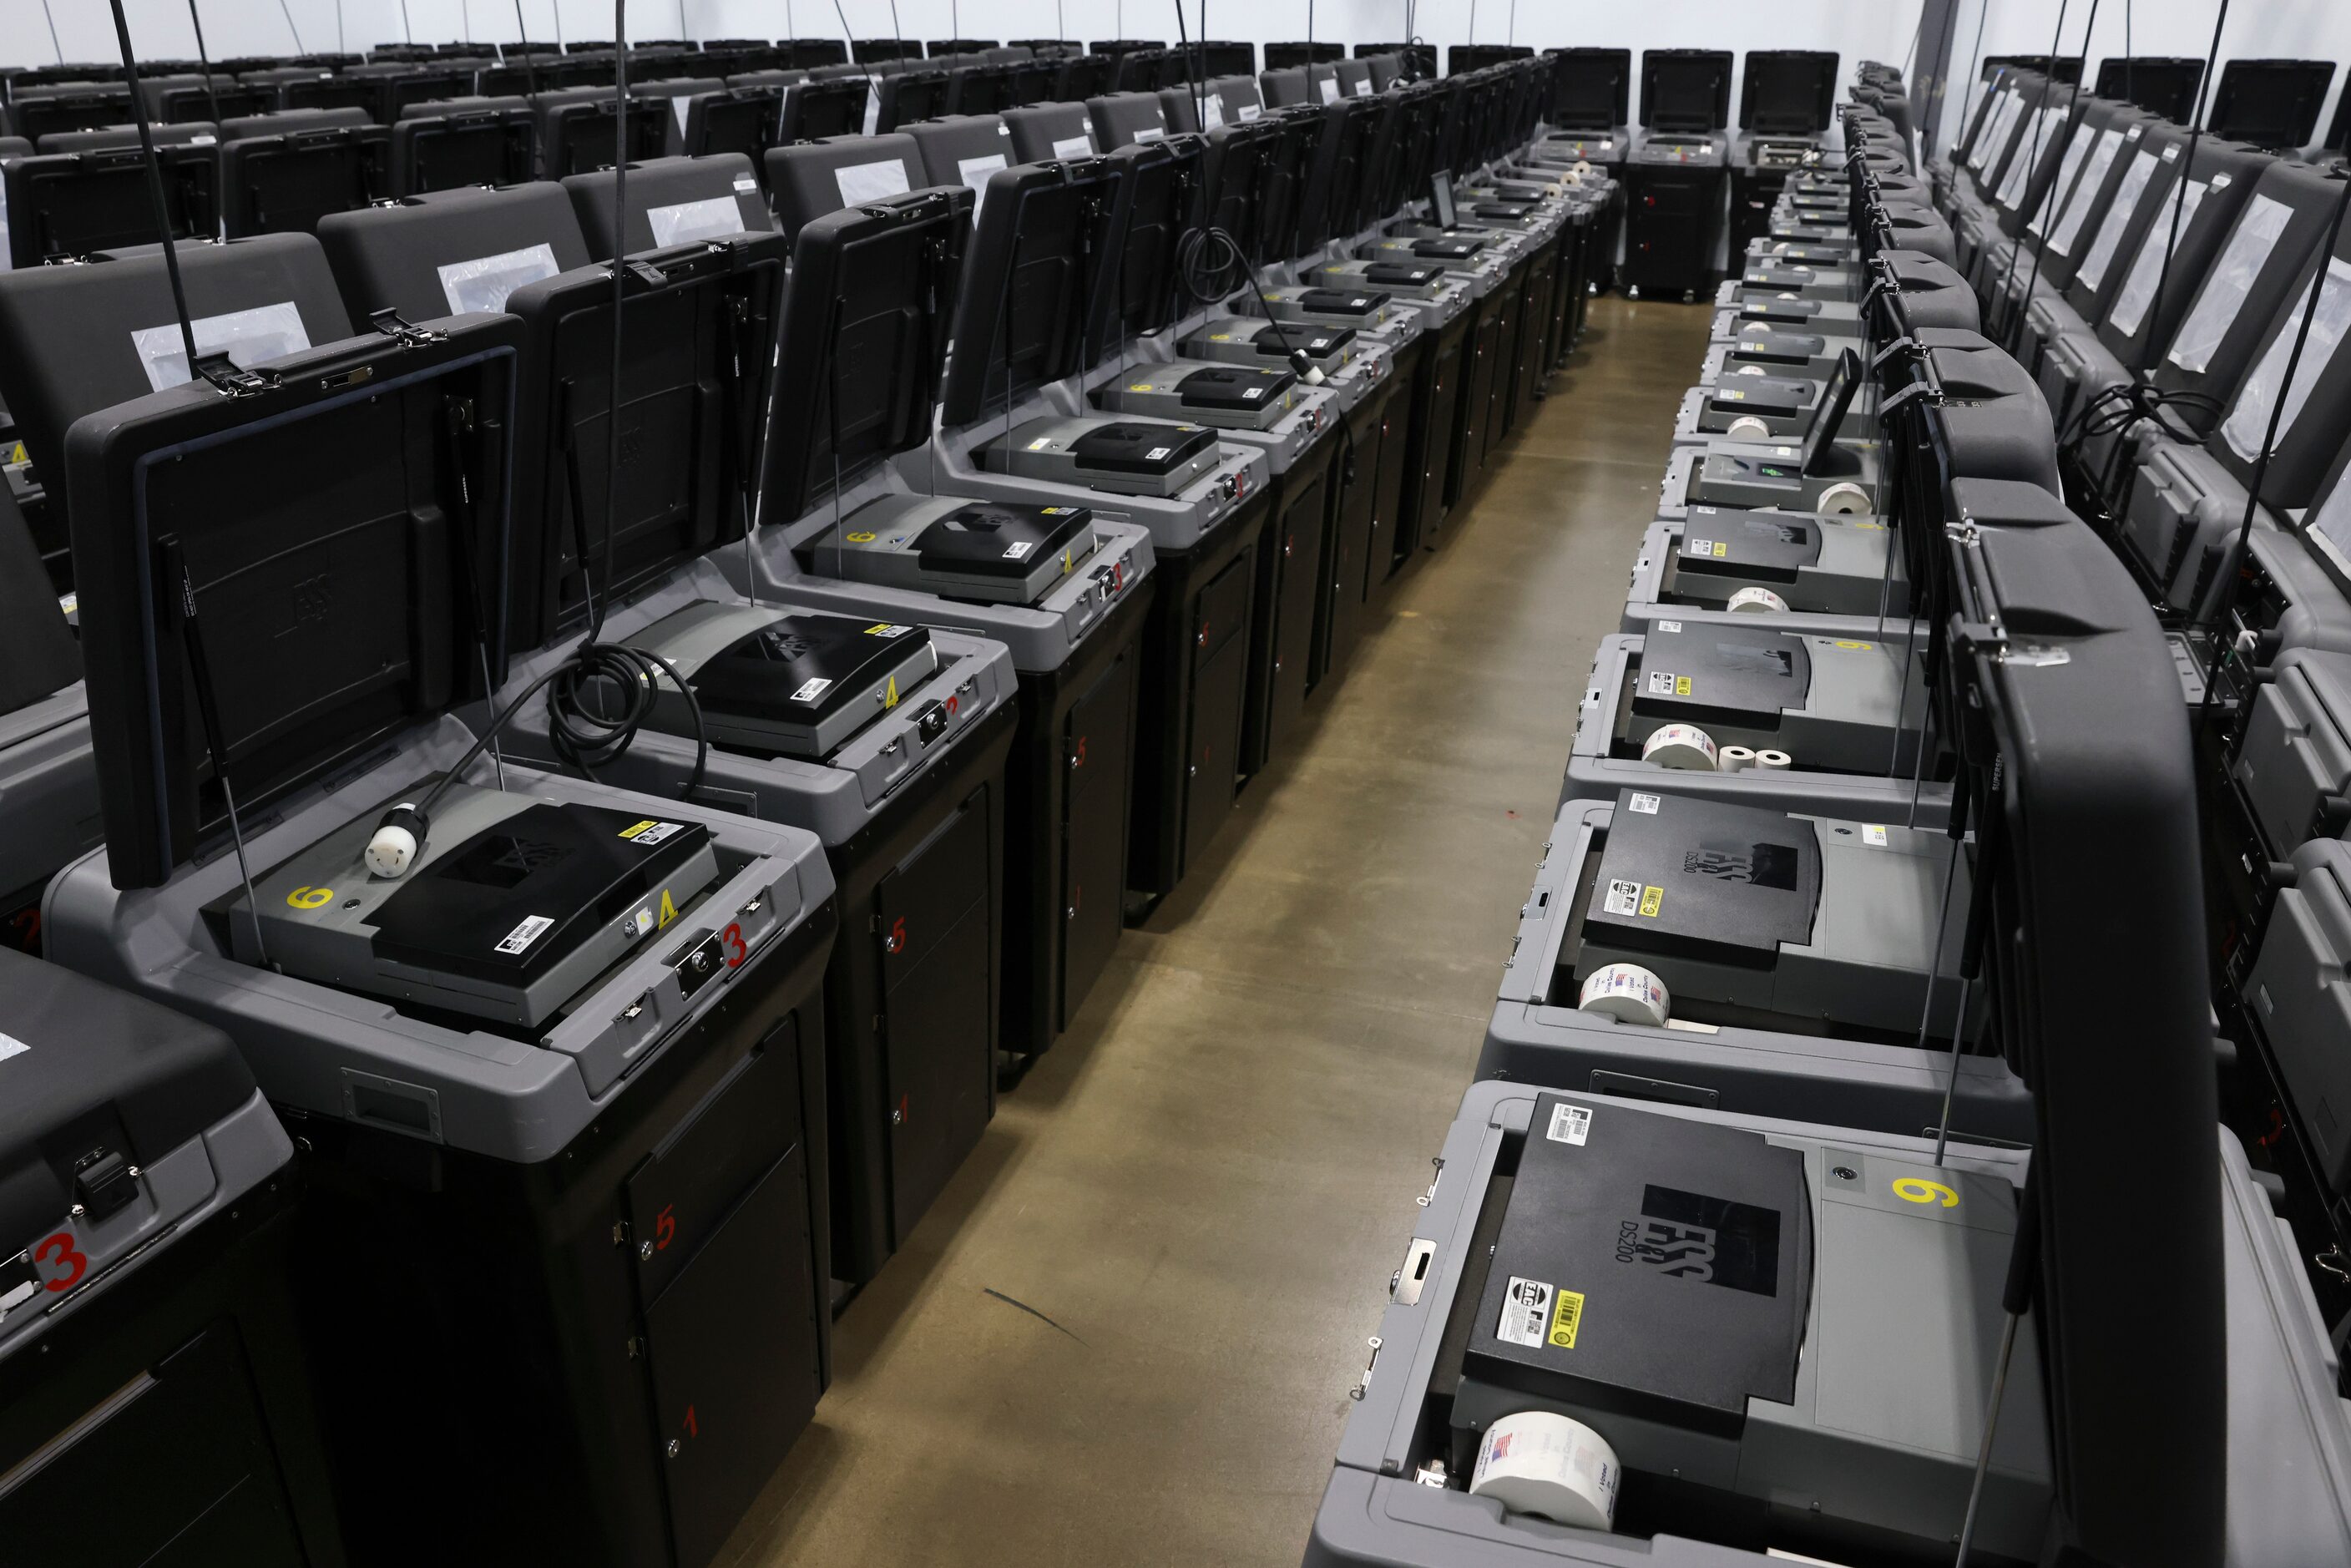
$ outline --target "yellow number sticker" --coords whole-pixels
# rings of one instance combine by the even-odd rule
[[[1955,1190],[1939,1183],[1914,1176],[1905,1176],[1893,1181],[1892,1187],[1895,1195],[1909,1202],[1920,1204],[1935,1203],[1946,1208],[1956,1207],[1960,1199]]]
[[[331,888],[303,886],[295,889],[287,894],[286,902],[292,907],[307,910],[320,907],[334,901],[335,894]]]
[[[877,536],[872,531],[858,531],[847,534],[845,538],[848,542],[862,543],[872,542]]]
[[[1661,886],[1651,885],[1645,887],[1638,908],[1640,916],[1654,918],[1657,916],[1661,909],[1663,890]]]

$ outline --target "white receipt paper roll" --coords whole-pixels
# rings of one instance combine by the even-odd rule
[[[1734,773],[1755,766],[1757,755],[1754,750],[1744,747],[1729,746],[1720,747],[1718,756],[1718,770],[1724,773]]]
[[[1663,981],[1649,970],[1632,964],[1612,963],[1593,972],[1584,980],[1580,992],[1579,1009],[1612,1017],[1624,1021],[1663,1027],[1669,1017],[1670,995]]]
[[[1612,1528],[1620,1476],[1619,1461],[1609,1444],[1590,1427],[1552,1412],[1529,1411],[1504,1416],[1490,1426],[1480,1446],[1469,1489],[1471,1495],[1496,1499],[1508,1512],[1536,1514],[1571,1527],[1606,1531]]]
[[[1752,415],[1742,415],[1730,422],[1725,432],[1727,436],[1742,439],[1762,440],[1770,438],[1770,429],[1766,421]]]
[[[1782,750],[1766,749],[1755,753],[1754,766],[1764,770],[1784,770],[1792,767],[1792,758]]]
[[[1813,509],[1821,515],[1847,516],[1866,515],[1870,509],[1870,497],[1862,487],[1850,482],[1841,482],[1829,486],[1822,492]]]
[[[1697,727],[1673,722],[1660,727],[1648,737],[1643,747],[1642,760],[1667,768],[1704,770],[1713,770],[1718,765],[1718,748],[1711,737]]]
[[[1730,596],[1728,601],[1728,609],[1734,612],[1787,612],[1789,606],[1785,601],[1768,589],[1750,585],[1740,589]]]

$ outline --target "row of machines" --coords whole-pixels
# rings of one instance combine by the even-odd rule
[[[2336,1113],[2351,1072],[2351,1010],[2345,1006],[2343,902],[2345,744],[2337,695],[2351,666],[2351,358],[2341,343],[2351,317],[2351,183],[2340,165],[2215,135],[2024,68],[1998,73],[1937,179],[1962,243],[1976,248],[1975,286],[2059,417],[2061,472],[2070,503],[2105,535],[2158,614],[2195,727],[2210,905],[2210,958],[2229,1051],[2222,1076],[2231,1118],[2283,1187],[2327,1323],[2351,1315],[2351,1156]],[[2309,133],[2315,109],[2280,131],[2287,145]]]
[[[455,188],[323,215],[313,232],[117,247],[0,277],[0,378],[35,484],[0,508],[0,787],[16,953],[0,953],[0,1197],[20,1250],[0,1266],[0,1529],[44,1561],[707,1563],[808,1424],[830,1377],[832,1324],[936,1200],[1024,1065],[1070,1025],[1123,927],[1203,864],[1240,790],[1281,748],[1573,345],[1595,192],[1531,157],[1545,68],[1520,63],[1285,109],[1244,77],[1191,94],[1189,131],[1156,91],[1113,95],[733,153],[634,161],[567,179]],[[140,1506],[91,1509],[130,1470]]]
[[[2231,1044],[2217,1030],[2195,739],[2166,629],[2109,538],[2066,504],[2053,413],[2035,377],[1993,337],[1903,127],[1872,106],[1900,77],[1865,61],[1843,120],[1844,166],[1795,173],[1720,299],[1699,382],[1679,408],[1660,508],[1584,693],[1557,818],[1510,947],[1477,1072],[1410,1214],[1303,1561],[1311,1564],[1919,1563],[2232,1564],[2341,1562],[2351,1555],[2351,1403],[2270,1141],[2225,1120]],[[2147,1312],[2147,1258],[2161,1258],[2163,1311]]]

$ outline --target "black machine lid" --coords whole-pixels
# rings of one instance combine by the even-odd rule
[[[1802,470],[1807,475],[1817,472],[1857,393],[1862,375],[1858,355],[1849,349],[1841,353],[1827,382],[1823,387],[1804,435],[1802,450]]]
[[[1815,520],[1799,514],[1777,514],[1745,509],[1691,507],[1687,514],[1678,569],[1685,574],[1733,576],[1744,580],[1793,582],[1802,568],[1816,564],[1821,551],[1820,527]]]
[[[180,555],[193,594],[237,805],[248,813],[478,694],[485,642],[494,681],[502,673],[509,469],[489,431],[513,429],[521,323],[488,315],[434,324],[433,334],[369,335],[276,361],[233,398],[202,382],[108,407],[77,423],[66,449],[85,674],[111,874],[119,887],[158,885],[226,823],[182,623]]]
[[[1554,125],[1564,131],[1611,131],[1629,124],[1632,54],[1627,48],[1574,47],[1551,51],[1556,59],[1552,100],[1546,117]]]
[[[1808,321],[1816,318],[1820,310],[1820,301],[1810,299],[1749,298],[1740,302],[1737,314],[1743,320],[1796,322]]]
[[[1418,256],[1455,260],[1468,259],[1480,254],[1487,247],[1487,241],[1478,238],[1421,238],[1413,242],[1413,254]]]
[[[1747,413],[1791,417],[1802,411],[1814,385],[1810,381],[1740,374],[1723,379],[1707,392],[1707,405],[1712,413],[1732,416]]]
[[[1750,1398],[1792,1402],[1813,1271],[1811,1216],[1802,1155],[1751,1131],[1644,1111],[1618,1098],[1544,1095],[1535,1102],[1464,1357],[1468,1374],[1517,1392],[1626,1414],[1663,1414],[1673,1422],[1735,1431]]]
[[[1323,288],[1307,288],[1298,298],[1298,303],[1305,309],[1320,314],[1369,316],[1387,304],[1391,297],[1383,291],[1372,290],[1360,292]]]
[[[1015,578],[1025,576],[1036,559],[1059,552],[1092,521],[1092,510],[1085,507],[1038,507],[998,502],[973,502],[930,524],[914,542],[922,568],[970,574]]]
[[[1250,340],[1259,353],[1286,358],[1292,350],[1303,351],[1313,357],[1322,357],[1340,352],[1354,340],[1355,329],[1351,328],[1308,328],[1276,323],[1259,330]]]
[[[1806,363],[1824,351],[1828,340],[1819,336],[1789,332],[1767,331],[1758,333],[1741,334],[1731,347],[1734,354],[1742,359],[1790,364]]]
[[[434,858],[405,878],[379,909],[371,949],[379,958],[477,979],[527,985],[570,956],[585,935],[661,889],[708,841],[709,828],[701,822],[656,823],[667,832],[647,831],[640,811],[536,800],[523,810]],[[531,939],[517,941],[517,935],[537,927]]]
[[[2226,63],[2213,95],[2205,127],[2214,135],[2271,150],[2292,151],[2309,144],[2314,138],[2320,110],[2335,70],[2333,60],[2234,58]]]
[[[1782,945],[1802,945],[1811,937],[1820,891],[1819,846],[1810,821],[1776,810],[1664,793],[1629,790],[1619,793],[1583,919],[1587,935],[1610,945],[1761,967],[1774,961]]]
[[[54,583],[8,486],[0,483],[0,716],[11,713],[56,693],[80,677],[80,657],[71,631],[59,606]]]
[[[1776,724],[1781,710],[1799,706],[1809,688],[1810,659],[1801,636],[1711,622],[1651,622],[1641,660],[1641,681],[1634,699],[1636,713],[1703,725],[1717,716],[1763,728]]]
[[[1296,383],[1296,375],[1289,370],[1209,364],[1186,373],[1179,383],[1182,401],[1186,406],[1256,413],[1275,402]]]
[[[1071,444],[1071,453],[1084,465],[1101,472],[1161,476],[1173,472],[1217,442],[1215,431],[1203,427],[1159,423],[1115,422],[1094,426]]]
[[[833,486],[836,469],[845,487],[879,463],[926,443],[972,223],[973,192],[957,186],[915,192],[848,207],[814,219],[799,231],[779,345],[779,361],[792,371],[778,379],[770,452],[771,497],[779,521],[803,517]]]
[[[1767,135],[1809,135],[1827,131],[1834,113],[1840,56],[1834,51],[1787,50],[1750,50],[1746,57],[1740,120],[1742,129]]]
[[[1646,49],[1642,56],[1641,125],[1646,128],[1667,132],[1699,133],[1724,129],[1729,124],[1729,89],[1734,57],[1729,50],[1676,49]]]
[[[796,613],[773,620],[704,662],[689,681],[705,711],[745,717],[816,723],[860,697],[873,681],[931,642],[929,629],[817,613]]]
[[[0,947],[0,1258],[15,1254],[62,1226],[74,1203],[89,1204],[89,1187],[108,1167],[107,1154],[128,1165],[150,1165],[233,1113],[255,1094],[255,1082],[231,1040],[217,1029],[47,962]],[[0,1264],[0,1297],[33,1276],[21,1264]]]
[[[1363,275],[1368,282],[1384,287],[1424,287],[1443,279],[1443,268],[1414,266],[1394,262],[1372,262],[1366,264]]]
[[[947,429],[971,425],[1025,393],[1072,375],[1106,345],[1086,341],[1098,321],[1099,290],[1121,262],[1113,226],[1124,165],[1096,158],[1016,166],[993,177],[967,255],[955,320],[956,351],[947,367],[941,420]]]
[[[1091,303],[1085,340],[1096,364],[1116,350],[1122,340],[1155,333],[1168,326],[1181,313],[1176,259],[1180,245],[1196,222],[1207,162],[1207,143],[1197,136],[1183,135],[1124,147],[1104,156],[1117,175],[1117,196],[1111,215],[1112,242],[1116,247],[1115,265],[1103,270],[1098,298]]]

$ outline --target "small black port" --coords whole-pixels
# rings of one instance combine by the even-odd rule
[[[725,955],[719,936],[714,933],[700,941],[674,965],[683,996],[689,998],[721,973],[725,967]]]
[[[947,727],[947,716],[943,705],[934,700],[917,712],[916,718],[916,729],[919,741],[926,747],[935,741],[946,733]]]

